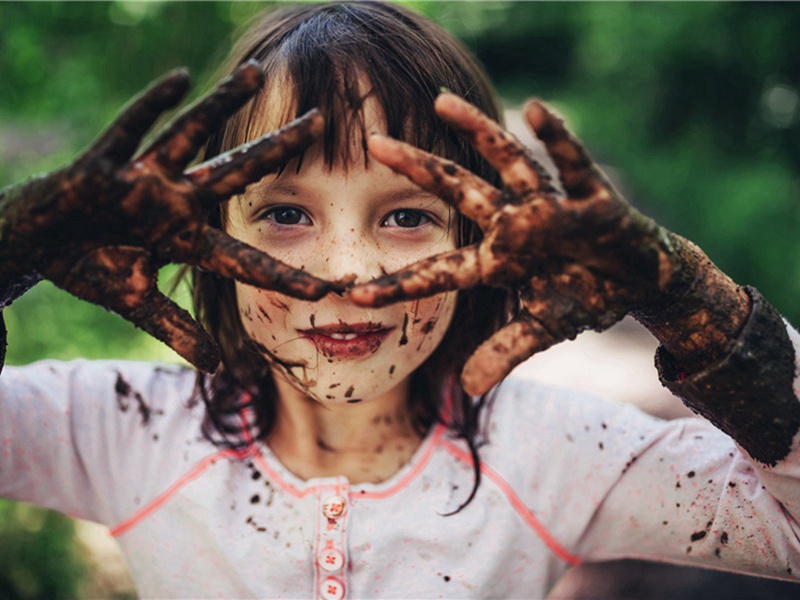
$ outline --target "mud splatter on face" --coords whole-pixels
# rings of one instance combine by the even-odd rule
[[[401,338],[399,342],[399,346],[403,346],[407,344],[408,340],[407,330],[409,321],[409,316],[407,312],[404,316],[404,319],[402,327],[402,334]]]

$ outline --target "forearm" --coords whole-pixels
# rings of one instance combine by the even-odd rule
[[[44,177],[38,177],[21,184],[12,185],[0,191],[0,311],[41,280],[41,276],[23,266],[22,260],[26,254],[29,260],[37,249],[24,242],[24,230],[25,216],[21,214],[21,210],[26,210],[34,204],[34,200],[41,192],[40,188],[44,182]],[[31,218],[37,216],[32,213]]]
[[[730,435],[757,460],[766,464],[775,464],[789,453],[792,442],[800,427],[800,402],[792,389],[797,367],[794,347],[789,338],[785,323],[777,312],[755,289],[738,286],[720,270],[693,244],[677,236],[672,236],[682,267],[670,291],[656,303],[639,310],[635,315],[662,344],[657,353],[656,361],[662,383],[693,409]]]

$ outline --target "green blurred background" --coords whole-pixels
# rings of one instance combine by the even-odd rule
[[[458,35],[487,67],[507,106],[514,107],[533,94],[556,105],[601,163],[608,166],[634,203],[672,229],[694,240],[738,282],[756,285],[793,323],[800,321],[800,183],[800,5],[790,3],[650,3],[406,2]],[[197,82],[193,98],[209,88],[229,45],[249,19],[265,8],[265,3],[184,2],[38,3],[0,3],[0,187],[59,166],[89,144],[128,99],[155,78],[174,67],[188,66]],[[171,352],[113,315],[75,300],[47,284],[40,284],[6,311],[10,345],[8,363],[23,364],[40,358],[109,357],[178,360]],[[20,504],[0,501],[0,598],[67,598],[85,595],[86,566],[72,541],[74,525],[65,518]],[[162,278],[167,286],[175,270],[168,268]],[[178,301],[186,303],[187,290],[178,290]]]

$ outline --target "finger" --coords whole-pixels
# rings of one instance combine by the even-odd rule
[[[131,101],[114,121],[84,155],[84,160],[93,160],[102,156],[111,160],[114,165],[123,165],[133,156],[143,137],[147,133],[163,112],[178,105],[190,87],[190,79],[188,73],[183,68],[168,73]]]
[[[291,267],[250,246],[231,237],[219,230],[211,227],[205,227],[201,233],[202,237],[200,248],[193,257],[188,257],[186,261],[223,277],[235,279],[243,283],[280,292],[290,296],[307,300],[318,300],[333,289],[333,284],[315,277],[303,271]]]
[[[205,330],[185,311],[161,293],[157,288],[156,282],[157,270],[151,256],[140,248],[126,247],[106,247],[91,251],[75,262],[66,260],[53,263],[48,274],[56,284],[77,297],[99,305],[118,314],[152,336],[166,344],[199,369],[206,372],[213,372],[219,364],[219,355],[216,345]]]
[[[293,157],[301,153],[322,135],[324,124],[321,114],[314,109],[275,132],[266,135],[256,141],[239,147],[202,164],[188,172],[187,176],[200,188],[208,192],[207,196],[210,201],[220,201],[243,191],[248,184],[257,181],[267,174],[275,171]]]
[[[392,274],[387,275],[368,283],[353,287],[348,294],[356,305],[377,307],[403,300],[409,300],[426,297],[451,290],[471,288],[481,283],[481,274],[479,266],[478,245],[472,245],[450,252],[437,255],[418,262]]]
[[[456,95],[451,93],[440,94],[435,103],[435,110],[440,117],[464,137],[469,140],[476,149],[499,173],[503,182],[516,196],[523,197],[534,192],[556,193],[548,173],[532,156],[530,151],[512,135],[474,106]]]
[[[192,318],[190,314],[160,292],[156,290],[148,296],[146,301],[130,310],[119,310],[119,314],[147,333],[166,344],[179,355],[201,371],[211,373],[217,369],[220,360],[217,346],[207,332]]]
[[[139,157],[143,160],[154,159],[171,175],[175,176],[181,173],[198,152],[212,131],[216,129],[262,87],[264,82],[263,72],[257,63],[251,61],[240,67],[211,93],[183,112],[176,119]]]
[[[574,199],[583,199],[595,196],[606,191],[616,195],[606,177],[596,165],[580,141],[569,132],[561,119],[548,110],[543,104],[534,99],[526,103],[523,112],[534,133],[544,144],[560,174],[561,181],[568,196]]]
[[[553,336],[526,311],[522,311],[504,327],[495,333],[476,350],[468,360],[463,370],[461,380],[464,390],[470,395],[480,395],[485,393],[502,380],[519,364],[536,353],[544,350],[562,340]]]
[[[408,144],[381,135],[372,135],[368,141],[368,149],[372,156],[395,171],[405,176],[424,189],[440,197],[456,207],[460,212],[477,223],[485,231],[488,227],[492,216],[501,204],[501,192],[487,182],[452,162],[423,151]]]

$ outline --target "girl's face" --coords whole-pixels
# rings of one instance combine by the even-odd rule
[[[373,159],[365,168],[363,157],[355,159],[346,171],[341,165],[326,170],[319,147],[306,152],[299,174],[291,163],[279,177],[269,176],[228,205],[226,229],[231,235],[292,266],[329,281],[350,277],[361,283],[434,254],[455,248],[455,214],[445,202],[423,191]],[[406,385],[412,372],[426,360],[441,341],[452,318],[456,299],[455,292],[371,310],[356,306],[346,298],[332,293],[316,303],[298,300],[236,282],[237,301],[244,329],[261,347],[279,383],[286,379],[296,388],[324,404],[366,401]]]

